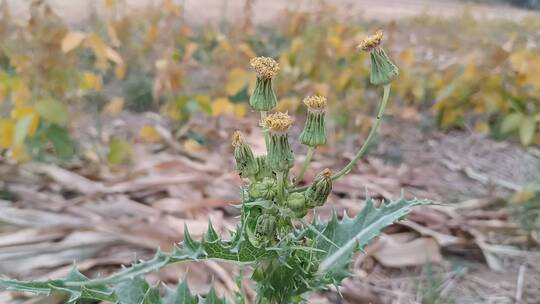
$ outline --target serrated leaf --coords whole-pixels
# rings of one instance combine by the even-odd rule
[[[178,284],[177,289],[167,289],[165,297],[162,304],[176,304],[180,303],[187,304],[198,304],[198,298],[194,296],[190,292],[188,284],[186,279],[182,283]]]
[[[141,304],[146,294],[150,287],[146,281],[140,277],[137,276],[132,279],[127,280],[119,284],[115,289],[116,294],[118,298],[118,304]]]
[[[318,273],[328,278],[337,282],[341,281],[348,273],[348,265],[353,252],[363,247],[371,240],[378,235],[382,229],[399,220],[409,213],[412,207],[418,205],[428,204],[428,201],[424,201],[414,200],[410,201],[403,199],[394,202],[384,203],[378,208],[376,208],[372,199],[368,197],[364,208],[355,218],[350,218],[346,216],[339,222],[334,212],[334,214],[331,221],[320,230],[325,237],[315,236],[316,248],[321,249],[326,252],[320,256],[322,261],[319,267]],[[326,238],[332,241],[335,245],[326,240]]]
[[[151,288],[147,290],[146,294],[145,294],[141,304],[162,304],[160,296],[159,291],[157,288]]]

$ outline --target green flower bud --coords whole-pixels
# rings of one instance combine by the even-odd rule
[[[246,143],[239,131],[235,131],[234,137],[232,145],[234,146],[234,156],[236,161],[237,169],[241,177],[253,177],[259,172],[258,164],[254,156],[250,146]]]
[[[254,281],[258,282],[262,281],[265,277],[264,270],[261,264],[254,269],[251,277]]]
[[[329,169],[325,169],[315,177],[313,182],[305,192],[306,203],[309,208],[312,208],[324,205],[332,189],[332,173]]]
[[[391,60],[380,45],[383,36],[383,32],[379,30],[373,35],[364,39],[358,47],[365,51],[370,53],[371,63],[370,82],[374,85],[387,85],[399,76],[399,70],[395,64]]]
[[[255,177],[258,181],[262,180],[266,177],[270,177],[273,176],[271,170],[267,164],[266,157],[267,156],[257,156],[256,159],[257,164],[258,168],[258,171]]]
[[[269,143],[267,149],[267,163],[272,170],[277,171],[288,171],[294,164],[294,155],[288,140],[288,131],[292,123],[292,120],[290,116],[284,113],[277,112],[268,116],[264,123],[269,130]]]
[[[256,236],[261,240],[269,240],[270,237],[272,237],[275,231],[276,225],[276,218],[272,215],[266,214],[262,214],[257,220],[255,231]]]
[[[314,147],[325,144],[327,140],[325,126],[325,118],[327,102],[325,97],[321,96],[313,95],[315,96],[310,96],[304,99],[304,102],[308,108],[307,118],[305,123],[304,128],[300,136],[300,141],[305,145],[310,147]]]
[[[307,214],[306,201],[305,197],[303,193],[296,192],[289,195],[287,202],[287,206],[294,212],[297,218],[301,218],[305,216]]]
[[[257,199],[272,200],[277,194],[277,184],[275,180],[269,177],[266,177],[260,182],[255,183],[250,186],[249,191],[250,196]]]
[[[273,80],[279,69],[278,63],[274,59],[267,57],[256,57],[251,59],[251,65],[257,74],[257,78],[255,88],[253,93],[250,97],[250,105],[258,111],[271,111],[277,104],[277,98],[273,89]]]

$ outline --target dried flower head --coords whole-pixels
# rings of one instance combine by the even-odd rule
[[[264,122],[265,126],[269,128],[272,131],[278,133],[286,133],[289,129],[291,127],[293,120],[287,113],[277,112],[267,116]]]
[[[358,48],[362,49],[364,51],[369,52],[376,48],[380,46],[383,35],[384,35],[382,30],[377,30],[376,33],[364,39],[358,46]]]
[[[318,95],[312,95],[314,96],[309,96],[304,99],[303,101],[306,106],[311,110],[325,110],[327,106],[327,101],[326,97]]]
[[[279,70],[279,66],[277,62],[273,59],[269,57],[255,57],[251,59],[250,63],[253,68],[257,74],[258,77],[266,79],[270,79],[274,77]]]
[[[327,168],[324,169],[324,170],[320,172],[321,175],[327,178],[331,177],[333,173],[332,173],[331,169]]]
[[[237,147],[241,144],[245,142],[242,133],[239,131],[235,131],[233,135],[233,139],[232,144],[233,147]]]

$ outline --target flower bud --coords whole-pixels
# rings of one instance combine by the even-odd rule
[[[358,48],[370,53],[371,63],[370,82],[374,85],[387,85],[399,76],[399,71],[396,65],[394,64],[380,45],[383,36],[383,32],[379,30],[373,35],[368,37],[361,42]]]
[[[304,128],[300,136],[300,141],[305,145],[310,147],[314,147],[325,144],[327,140],[325,126],[325,116],[326,112],[327,102],[326,98],[322,96],[314,95],[315,96],[310,96],[304,99],[304,103],[308,108],[307,118],[305,123]]]
[[[237,169],[241,177],[252,177],[256,175],[259,171],[257,162],[254,156],[250,146],[246,143],[242,135],[239,131],[235,131],[232,144],[234,148],[234,156],[236,161]]]
[[[277,184],[274,179],[269,177],[265,177],[262,181],[255,183],[250,186],[249,191],[250,196],[257,199],[272,200],[277,194]]]
[[[278,63],[274,59],[267,57],[256,57],[251,59],[250,63],[257,75],[256,85],[253,93],[250,97],[250,105],[258,111],[271,111],[277,104],[277,98],[273,89],[273,80],[279,69]]]
[[[325,169],[315,177],[313,182],[305,192],[306,203],[309,208],[312,208],[324,205],[332,189],[332,173],[329,169]]]
[[[287,205],[294,213],[297,218],[301,218],[305,216],[307,214],[306,201],[305,197],[303,193],[296,192],[290,194],[287,201]]]
[[[261,214],[257,220],[255,228],[255,234],[259,241],[267,240],[268,241],[270,237],[272,237],[275,231],[276,225],[276,220],[275,216],[267,214]]]
[[[288,131],[292,123],[292,118],[287,114],[278,112],[268,116],[264,122],[265,127],[269,129],[269,143],[267,149],[267,163],[272,170],[277,171],[288,171],[294,164],[294,155],[288,140]]]

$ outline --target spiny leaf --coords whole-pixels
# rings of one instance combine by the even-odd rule
[[[193,296],[190,291],[187,281],[185,279],[182,283],[178,284],[176,290],[168,288],[164,299],[162,304],[176,304],[180,303],[187,304],[197,304],[198,300],[197,297]]]
[[[428,204],[428,201],[414,200],[409,201],[402,198],[394,202],[384,203],[378,208],[376,208],[372,199],[367,197],[364,209],[354,218],[345,217],[338,222],[335,212],[329,224],[322,226],[320,224],[322,234],[327,238],[316,235],[315,240],[316,248],[324,250],[326,253],[320,256],[322,261],[319,267],[318,273],[335,281],[341,281],[348,273],[347,269],[352,253],[357,250],[364,247],[368,242],[379,234],[381,230],[407,215],[413,206]],[[327,241],[326,238],[332,240],[333,244]]]
[[[219,238],[212,225],[209,223],[209,229],[206,236],[208,240],[195,241],[190,235],[189,230],[185,227],[184,241],[175,247],[174,252],[166,253],[159,250],[152,259],[136,263],[108,277],[90,280],[74,269],[69,275],[62,279],[45,281],[19,281],[0,278],[0,286],[12,290],[28,292],[39,294],[49,294],[53,291],[58,291],[67,294],[69,298],[68,303],[73,303],[80,299],[94,299],[104,301],[116,301],[117,296],[121,304],[129,304],[133,303],[140,304],[160,303],[155,301],[154,291],[148,293],[149,285],[139,277],[151,271],[156,271],[169,264],[186,261],[197,261],[209,259],[224,260],[237,263],[253,263],[261,259],[275,254],[274,252],[255,247],[244,237],[242,232],[236,232],[231,240],[223,240]],[[189,299],[186,286],[183,295]],[[115,285],[114,292],[108,285]],[[208,303],[222,303],[213,301]]]

